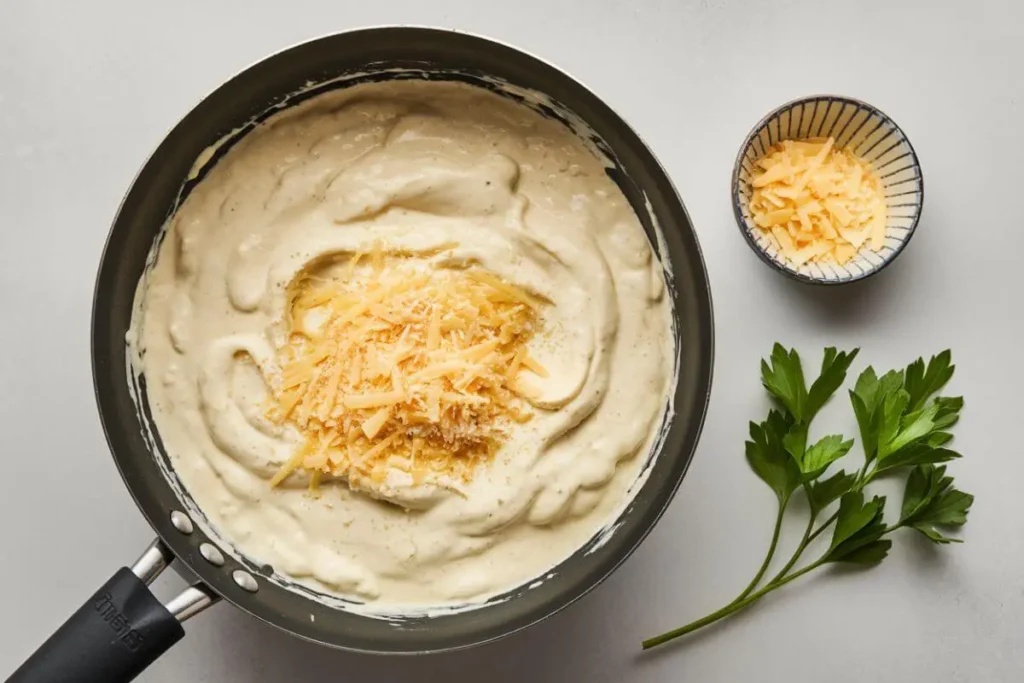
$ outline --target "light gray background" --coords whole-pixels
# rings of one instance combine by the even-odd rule
[[[667,515],[630,561],[592,595],[555,618],[499,643],[461,653],[410,659],[384,659],[338,653],[293,639],[222,604],[187,624],[187,638],[142,677],[146,681],[300,682],[305,681],[701,681],[888,682],[1017,681],[1024,672],[1023,450],[1021,446],[1021,305],[1024,7],[1020,2],[848,1],[844,2],[606,1],[322,1],[0,2],[0,426],[3,430],[0,475],[0,675],[6,676],[118,565],[132,561],[151,538],[108,456],[95,411],[89,367],[88,329],[94,273],[110,220],[135,171],[162,136],[199,98],[250,62],[299,40],[362,25],[403,22],[452,27],[498,37],[547,58],[581,79],[630,121],[660,156],[687,203],[704,249],[715,299],[717,355],[711,409],[694,464]],[[746,421],[765,410],[756,363],[776,339],[797,346],[816,363],[822,345],[863,346],[863,360],[884,368],[951,346],[959,368],[953,387],[968,399],[956,446],[968,456],[953,467],[964,488],[978,495],[963,545],[934,552],[913,537],[901,537],[888,561],[867,573],[808,576],[741,617],[665,650],[641,655],[638,641],[719,607],[744,585],[760,561],[773,515],[773,497],[746,467],[741,451]],[[728,200],[729,173],[741,138],[762,115],[787,99],[820,91],[855,96],[879,106],[903,126],[922,157],[927,204],[917,235],[892,269],[861,285],[825,291],[789,282],[759,263],[736,231]],[[854,433],[845,400],[829,409],[833,426]],[[158,589],[168,595],[182,583],[170,575]]]

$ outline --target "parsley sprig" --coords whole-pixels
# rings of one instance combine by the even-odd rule
[[[964,525],[974,497],[955,488],[944,464],[962,456],[947,447],[964,402],[962,398],[937,395],[955,373],[948,349],[931,358],[927,364],[920,358],[901,370],[892,370],[879,377],[871,366],[862,371],[849,395],[858,426],[864,457],[863,466],[851,473],[842,468],[825,478],[826,472],[852,449],[854,442],[839,435],[826,435],[811,442],[810,427],[816,415],[843,383],[859,349],[844,353],[827,347],[818,377],[807,387],[799,354],[776,343],[770,358],[761,363],[762,384],[777,404],[762,423],[750,422],[750,437],[746,444],[746,458],[753,472],[772,489],[778,500],[777,516],[766,556],[749,585],[731,603],[696,621],[643,642],[644,649],[655,647],[739,612],[771,592],[820,567],[838,562],[871,567],[885,559],[892,545],[889,535],[902,528],[917,530],[935,544],[960,543],[944,530]],[[776,553],[783,519],[792,497],[801,490],[809,503],[806,528],[791,557],[771,579],[763,581]],[[879,477],[899,474],[906,476],[902,506],[892,524],[886,523],[886,496],[868,495],[865,488]],[[820,557],[795,570],[808,546],[831,528],[831,542]],[[823,522],[817,522],[835,507]]]

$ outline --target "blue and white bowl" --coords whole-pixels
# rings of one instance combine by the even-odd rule
[[[887,115],[869,104],[847,97],[820,95],[792,101],[774,110],[758,123],[743,142],[733,170],[732,197],[735,216],[741,232],[754,251],[770,266],[800,281],[821,284],[840,284],[863,279],[883,269],[900,254],[916,230],[923,202],[923,179],[917,155],[905,134]],[[846,264],[809,263],[795,268],[754,224],[749,210],[755,161],[764,156],[768,149],[782,141],[831,136],[835,138],[837,148],[849,149],[873,166],[884,187],[887,209],[886,240],[880,253],[864,248]]]

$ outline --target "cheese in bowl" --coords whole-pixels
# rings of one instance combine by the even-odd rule
[[[795,268],[809,262],[845,265],[863,248],[878,253],[885,247],[886,227],[886,201],[883,186],[870,164],[859,158],[849,149],[836,149],[834,137],[803,140],[784,140],[755,162],[757,170],[753,175],[750,210],[754,223]]]
[[[466,84],[397,80],[357,85],[313,97],[273,115],[221,155],[176,211],[140,285],[130,339],[154,422],[176,474],[217,535],[247,557],[283,577],[349,599],[362,610],[393,613],[436,606],[471,605],[542,576],[614,521],[639,487],[674,384],[674,339],[663,270],[636,215],[606,171],[607,161],[566,126],[506,97]]]

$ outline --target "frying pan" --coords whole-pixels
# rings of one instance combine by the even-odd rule
[[[287,49],[249,67],[206,97],[171,130],[138,174],[117,213],[100,263],[93,304],[92,357],[96,399],[107,441],[126,486],[158,537],[131,568],[121,568],[11,677],[11,682],[129,681],[184,635],[181,623],[221,598],[286,632],[329,646],[373,653],[422,653],[461,648],[489,641],[528,627],[567,606],[596,586],[631,554],[661,516],[686,472],[702,427],[711,384],[713,345],[712,306],[705,267],[691,222],[665,171],[630,127],[595,95],[566,74],[530,55],[487,39],[439,29],[384,26],[331,35]],[[126,333],[130,326],[136,286],[170,216],[204,175],[191,173],[195,159],[218,140],[218,156],[274,112],[328,89],[390,78],[457,80],[492,89],[500,82],[548,96],[521,102],[572,127],[584,121],[587,135],[613,162],[608,172],[634,208],[668,272],[677,341],[678,382],[674,389],[674,410],[657,453],[646,456],[649,475],[611,534],[596,538],[558,565],[550,578],[532,587],[520,587],[466,612],[385,620],[344,611],[307,588],[291,585],[204,530],[210,529],[176,478],[149,413],[144,376],[136,378],[129,369]],[[199,580],[164,606],[146,587],[174,559],[189,568]]]

